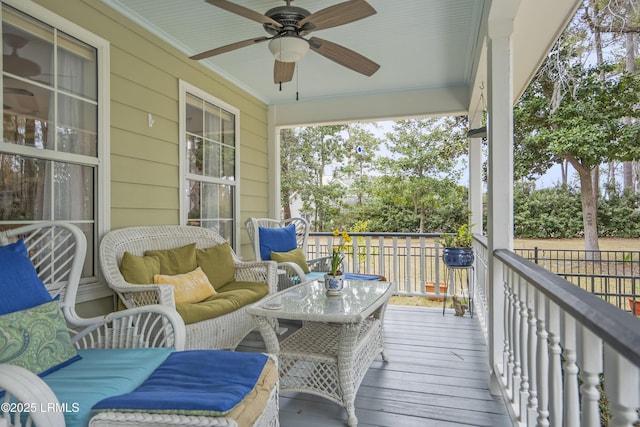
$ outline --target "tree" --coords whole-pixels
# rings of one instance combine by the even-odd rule
[[[391,175],[400,179],[402,193],[409,195],[419,216],[418,232],[425,232],[425,221],[428,209],[439,202],[435,198],[433,178],[456,178],[459,173],[456,168],[458,162],[461,156],[466,153],[466,139],[464,135],[464,128],[453,118],[441,118],[417,119],[398,121],[393,128],[393,132],[387,133],[388,149],[393,155],[381,159],[381,167]]]
[[[521,129],[516,134],[518,148],[517,153],[520,172],[527,169],[527,162],[532,170],[534,165],[545,167],[549,162],[564,159],[574,167],[579,174],[586,250],[598,251],[597,212],[597,193],[594,193],[592,175],[595,168],[610,161],[626,161],[640,158],[640,126],[636,123],[628,124],[623,121],[624,116],[640,117],[640,111],[634,107],[640,103],[640,78],[623,73],[618,76],[604,80],[600,78],[603,67],[606,74],[612,71],[612,67],[606,65],[587,69],[576,66],[569,69],[570,77],[567,89],[553,102],[549,102],[549,88],[555,88],[556,83],[547,75],[538,75],[535,82],[527,89],[527,93],[516,107],[514,115],[520,122],[515,127]]]
[[[342,161],[341,165],[337,166],[335,176],[344,176],[350,183],[349,190],[350,194],[355,198],[355,204],[362,205],[365,197],[370,190],[372,174],[376,168],[375,162],[381,143],[380,139],[361,125],[356,123],[348,126],[346,130],[347,136],[345,140],[345,156]]]
[[[290,204],[290,198],[294,195],[302,200],[302,210],[312,217],[311,223],[315,230],[324,230],[326,224],[339,214],[341,208],[344,204],[345,186],[334,180],[327,174],[330,166],[341,161],[347,155],[344,143],[344,131],[347,125],[334,125],[299,128],[294,130],[292,135],[281,135],[281,141],[284,140],[286,145],[281,147],[281,162],[283,166],[282,174],[288,177],[282,181],[287,183],[288,197],[286,201]]]
[[[285,219],[291,217],[291,204],[302,188],[306,177],[301,164],[302,158],[299,154],[298,147],[298,140],[295,129],[287,128],[281,131],[280,146],[280,151],[281,181],[280,185],[281,189],[280,197]]]
[[[640,31],[640,9],[636,0],[589,0],[584,3],[582,18],[593,35],[594,47],[596,54],[596,65],[600,66],[604,64],[604,54],[603,49],[607,48],[612,51],[616,62],[620,62],[629,74],[634,74],[636,69],[635,64],[636,36]],[[634,190],[634,162],[626,160],[623,164],[623,181],[625,190]],[[607,186],[611,190],[616,187],[615,178],[616,167],[613,161],[609,166],[609,175]],[[612,47],[620,44],[624,45],[624,53],[621,58]],[[606,47],[603,35],[609,35],[610,39]],[[632,118],[626,117],[627,124],[631,124]],[[605,79],[604,70],[600,75],[600,79]]]

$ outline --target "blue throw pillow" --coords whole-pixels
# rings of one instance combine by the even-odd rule
[[[19,241],[5,246],[0,246],[0,295],[5,296],[0,299],[0,315],[30,308],[52,301],[51,296],[38,276],[32,262],[27,254],[27,249],[22,238]]]
[[[262,261],[271,260],[271,252],[289,252],[297,247],[295,223],[288,226],[280,228],[259,227],[258,229],[260,245],[260,254]]]

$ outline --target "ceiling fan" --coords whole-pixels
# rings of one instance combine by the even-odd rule
[[[16,34],[8,33],[3,33],[3,39],[12,49],[11,54],[3,54],[3,70],[19,76],[30,77],[39,75],[41,71],[38,64],[28,59],[18,56],[17,50],[25,46],[29,42],[26,38]]]
[[[303,38],[313,31],[327,29],[359,20],[375,14],[375,9],[364,0],[348,0],[312,13],[301,7],[291,6],[291,0],[286,0],[286,6],[274,7],[263,14],[226,0],[205,0],[212,5],[262,24],[267,33],[271,35],[249,39],[209,50],[190,57],[195,60],[203,59],[262,42],[269,41],[269,49],[275,58],[274,71],[274,84],[292,81],[296,63],[307,53],[309,49],[347,68],[367,76],[373,75],[379,68],[378,64],[356,52],[335,43],[317,37]]]

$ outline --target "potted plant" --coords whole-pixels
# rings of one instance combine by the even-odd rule
[[[341,270],[344,257],[344,253],[347,249],[347,246],[352,240],[347,231],[340,231],[337,229],[333,231],[333,238],[339,237],[340,239],[337,245],[333,246],[330,261],[331,269],[329,273],[325,274],[324,278],[325,280],[325,286],[328,295],[337,295],[341,294],[343,287],[344,275]]]
[[[450,267],[468,267],[472,265],[474,261],[474,255],[472,245],[472,234],[468,224],[463,224],[458,229],[456,233],[452,234],[448,234],[444,236],[443,262]]]

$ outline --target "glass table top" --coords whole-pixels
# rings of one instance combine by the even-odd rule
[[[272,296],[255,306],[256,308],[263,309],[261,314],[269,315],[266,311],[273,311],[272,317],[308,318],[316,316],[330,316],[335,315],[344,318],[357,317],[373,306],[378,307],[390,298],[393,285],[391,282],[375,281],[345,280],[342,294],[335,296],[327,296],[323,281],[312,281],[300,284]]]

